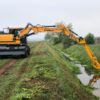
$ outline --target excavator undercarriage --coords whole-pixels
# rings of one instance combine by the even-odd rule
[[[18,38],[18,32],[22,30],[22,28],[8,28],[8,33],[3,31],[2,32],[1,34],[0,32],[0,57],[5,56],[15,56],[28,57],[29,54],[30,56],[30,49],[28,45],[27,44],[27,38],[25,36],[21,38]]]
[[[0,45],[0,56],[17,56],[28,57],[29,54],[30,56],[30,49],[28,45]]]

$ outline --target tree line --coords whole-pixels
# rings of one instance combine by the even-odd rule
[[[76,44],[76,42],[72,40],[67,36],[66,36],[62,33],[57,34],[55,33],[47,33],[45,37],[45,40],[52,42],[54,45],[60,43],[62,43],[64,48],[66,48],[72,45]],[[94,38],[95,38],[93,34],[92,33],[88,33],[84,38],[85,39],[87,44],[94,44],[95,42]],[[68,25],[68,29],[69,27],[72,31],[72,25]]]

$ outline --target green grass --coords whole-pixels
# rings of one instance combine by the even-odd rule
[[[75,59],[79,61],[83,64],[88,66],[85,66],[87,71],[90,73],[100,73],[100,71],[93,68],[92,64],[89,57],[86,52],[83,46],[77,45],[73,45],[75,46],[72,46],[64,51],[69,54],[71,57],[75,58],[77,58]],[[100,62],[100,45],[90,45],[91,50],[93,51],[99,62]]]
[[[86,65],[85,68],[88,74],[99,74],[100,76],[100,70],[98,70],[94,68],[93,67],[90,59],[83,46],[79,45],[74,45],[66,49],[63,49],[63,45],[62,44],[58,44],[53,47],[57,48],[62,51],[65,52],[65,53],[70,55],[70,56],[78,61],[80,61],[81,64]],[[100,45],[98,44],[96,45],[89,45],[89,46],[93,52],[96,57],[97,57],[99,63],[100,61],[100,52],[99,54],[100,49]]]
[[[83,99],[87,100],[91,99],[92,100],[96,100],[96,99],[80,82],[73,73],[72,70],[73,68],[69,65],[72,65],[66,61],[63,57],[61,59],[61,57],[56,50],[53,49],[52,46],[44,43],[45,44],[42,44],[35,49],[34,52],[33,56],[28,61],[26,65],[30,71],[25,73],[22,77],[22,79],[18,82],[17,83],[16,87],[14,88],[12,96],[9,98],[12,100],[49,100],[85,100]],[[41,50],[39,49],[40,47],[41,49]]]
[[[27,58],[25,59],[21,59],[17,60],[17,62],[7,71],[6,71],[4,75],[0,76],[0,100],[10,100],[9,97],[11,96],[13,89],[16,85],[17,81],[18,83],[20,79],[21,78],[23,73],[26,73],[24,72],[23,71],[23,66],[25,70],[27,66],[25,66],[25,65],[29,59]],[[9,60],[11,61],[11,59],[7,58],[9,59],[6,58],[4,59],[0,59],[0,63],[1,61],[0,65],[2,68],[4,64],[10,61]],[[34,43],[33,44],[34,46]]]
[[[8,71],[7,70],[6,74],[1,77],[0,78],[0,100],[97,100],[97,98],[96,97],[92,95],[91,91],[81,84],[81,82],[77,79],[74,71],[74,67],[71,62],[67,61],[60,53],[60,52],[55,50],[52,45],[42,42],[40,43],[33,44],[33,48],[31,48],[31,55],[29,58],[23,59],[18,60],[16,64]]]
[[[9,100],[9,98],[11,94],[13,89],[16,85],[17,81],[19,81],[21,77],[20,72],[22,68],[22,67],[26,62],[28,60],[25,59],[22,61],[17,62],[15,65],[13,65],[11,69],[7,71],[4,75],[0,76],[0,100]]]

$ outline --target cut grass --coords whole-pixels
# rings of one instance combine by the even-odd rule
[[[90,100],[97,100],[97,98],[96,97],[92,95],[91,91],[86,89],[80,82],[73,73],[73,68],[70,62],[64,59],[60,53],[61,52],[56,51],[51,45],[43,42],[39,42],[30,46],[34,47],[32,49],[31,47],[32,55],[28,58],[24,59],[20,59],[6,74],[1,77],[0,78],[0,100]]]
[[[13,100],[85,100],[96,100],[96,97],[95,97],[86,89],[85,88],[76,77],[77,76],[73,75],[72,71],[69,64],[62,58],[60,56],[50,45],[43,43],[42,46],[38,46],[39,47],[34,50],[34,55],[28,61],[26,65],[31,70],[23,75],[23,77],[17,84],[10,99]],[[37,54],[37,52],[42,52],[37,55],[35,55],[35,53]],[[39,48],[41,47],[41,51]]]

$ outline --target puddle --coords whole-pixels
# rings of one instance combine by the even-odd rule
[[[84,67],[80,64],[74,64],[80,68],[80,71],[82,73],[77,75],[77,76],[84,85],[88,85],[89,81],[92,79],[93,75],[88,75],[86,72]]]
[[[98,97],[99,97],[99,100],[100,100],[100,78],[94,85],[93,87],[97,88],[95,90],[94,88],[93,94]]]
[[[85,70],[84,66],[83,66],[80,64],[74,64],[80,68],[81,74],[78,74],[77,76],[84,85],[88,85],[90,80],[92,79],[94,75],[88,75]],[[98,80],[97,81],[93,86],[95,89],[93,90],[93,94],[98,97],[99,97],[100,100],[100,79]]]

